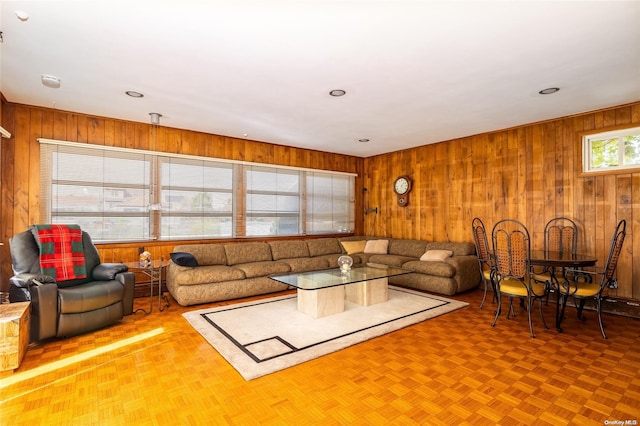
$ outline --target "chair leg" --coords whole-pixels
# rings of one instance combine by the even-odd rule
[[[496,310],[494,319],[491,325],[493,328],[497,322],[499,316],[501,312],[501,298],[499,294],[496,295],[497,301],[497,310]]]
[[[580,299],[579,305],[578,303],[576,303],[577,309],[577,316],[579,320],[583,321],[587,320],[585,319],[587,318],[582,315],[583,309],[585,305],[586,301],[586,299]],[[574,301],[575,302],[576,302],[575,298]]]
[[[531,313],[533,306],[533,298],[529,297],[527,297],[527,303],[528,319],[530,331],[530,334],[531,338],[535,338],[534,331],[533,333],[532,317],[532,313]]]
[[[601,313],[601,299],[597,297],[597,313],[600,327],[603,339],[607,339],[607,335],[606,335]]]
[[[546,321],[543,314],[542,307],[542,302],[543,304],[542,298],[539,298],[539,312],[545,328],[546,329],[550,328],[547,326]],[[547,301],[548,299],[548,293],[547,295]]]
[[[479,308],[482,309],[486,299],[488,288],[487,283],[488,282],[484,281],[484,294]]]
[[[516,316],[515,313],[513,306],[513,297],[509,297],[510,305],[509,304],[509,309],[507,315],[507,319],[511,318],[509,317],[514,317]]]
[[[561,323],[564,318],[564,316],[566,305],[569,296],[563,293],[559,294],[560,298],[561,299],[557,302],[562,304],[562,306],[560,312],[556,311],[556,330],[560,333],[564,332],[563,331],[561,327]]]

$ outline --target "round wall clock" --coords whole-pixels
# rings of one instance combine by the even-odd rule
[[[411,179],[406,176],[399,176],[394,182],[393,188],[395,193],[397,194],[397,199],[398,205],[403,207],[407,205],[409,201],[409,193],[411,189],[412,185]]]

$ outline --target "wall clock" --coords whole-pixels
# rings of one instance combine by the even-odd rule
[[[409,193],[412,187],[412,182],[410,178],[406,176],[399,176],[394,182],[393,189],[397,196],[397,201],[399,206],[404,207],[408,204],[409,200]]]

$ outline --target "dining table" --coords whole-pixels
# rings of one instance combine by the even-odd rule
[[[533,266],[539,266],[544,267],[549,270],[553,287],[557,294],[556,315],[556,331],[562,332],[561,324],[564,314],[564,309],[559,309],[562,302],[562,292],[561,285],[565,285],[568,289],[568,283],[569,279],[566,274],[567,270],[572,270],[595,266],[597,262],[597,258],[591,255],[583,254],[579,254],[563,251],[563,252],[539,250],[532,250],[530,256],[530,264]],[[556,273],[557,271],[563,271],[559,278]],[[564,280],[561,284],[560,279]]]

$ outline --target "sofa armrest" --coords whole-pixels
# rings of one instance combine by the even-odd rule
[[[114,280],[117,274],[127,272],[128,268],[125,264],[121,263],[100,263],[93,269],[92,274],[93,279],[97,281],[103,281]]]
[[[56,335],[58,314],[58,286],[54,283],[44,283],[40,285],[32,285],[29,289],[31,297],[31,321],[30,326],[31,330],[30,334],[32,342],[57,336]]]
[[[38,285],[52,283],[56,283],[55,278],[44,274],[28,273],[23,273],[14,276],[10,278],[10,285],[19,288],[28,288],[34,285]]]
[[[123,305],[123,312],[125,316],[133,313],[133,304],[135,288],[135,274],[132,272],[123,272],[117,274],[115,278],[117,280],[122,284],[124,288]]]
[[[454,256],[446,259],[446,263],[454,265],[456,269],[456,273],[454,277],[458,286],[456,293],[467,291],[477,287],[481,281],[481,276],[477,256],[473,255],[464,255],[460,256]]]

